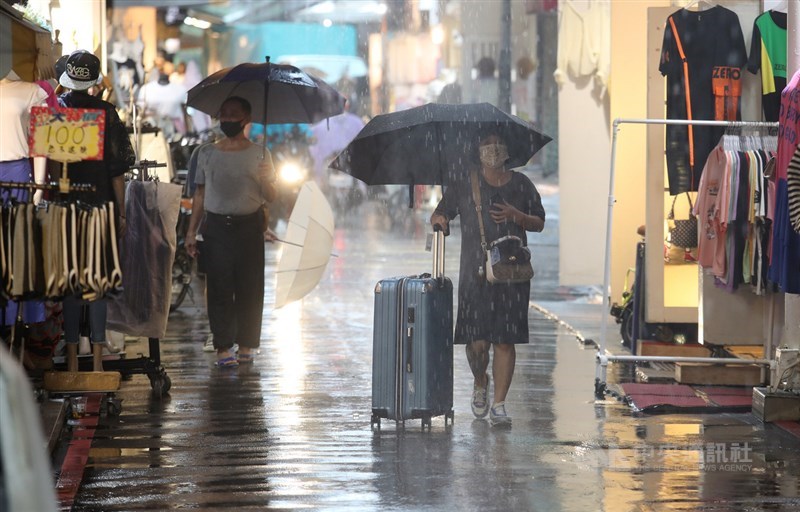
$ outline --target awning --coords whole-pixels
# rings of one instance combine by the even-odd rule
[[[31,82],[37,80],[55,78],[54,64],[53,45],[50,32],[45,29],[23,19],[20,13],[5,3],[0,2],[0,77],[5,77],[12,68],[22,80]]]

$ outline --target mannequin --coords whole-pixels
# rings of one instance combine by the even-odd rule
[[[46,159],[42,157],[34,158],[33,170],[31,167],[28,140],[30,109],[35,106],[43,105],[48,95],[38,84],[23,81],[12,69],[0,82],[0,123],[3,127],[3,135],[0,139],[0,180],[24,183],[31,181],[31,173],[36,183],[44,183],[46,176]],[[22,312],[24,322],[29,323],[42,322],[45,317],[44,303],[39,301],[25,301]],[[3,202],[13,199],[25,203],[30,200],[29,192],[24,189],[5,189],[2,195]],[[0,325],[14,325],[17,315],[17,302],[10,301],[5,311],[5,318],[0,318]],[[42,191],[37,191],[32,199],[36,204],[40,200]]]

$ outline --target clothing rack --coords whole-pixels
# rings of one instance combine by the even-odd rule
[[[154,396],[159,398],[166,394],[171,387],[171,380],[167,374],[165,368],[161,365],[160,352],[160,338],[148,338],[149,356],[141,355],[137,358],[130,359],[124,358],[103,361],[103,369],[109,371],[117,371],[124,377],[136,374],[146,375],[150,381],[152,391]],[[154,161],[142,160],[128,168],[133,171],[134,179],[145,181],[151,178],[147,169],[159,167],[166,167],[166,164],[160,164]],[[92,360],[79,361],[79,370],[88,371],[92,369]],[[56,369],[65,369],[65,364]]]
[[[25,348],[25,339],[24,334],[28,328],[23,327],[23,313],[25,301],[20,299],[17,303],[17,312],[14,323],[11,326],[10,347],[13,354],[17,349],[20,360],[23,356]],[[0,189],[27,189],[28,191],[37,190],[56,190],[64,193],[64,186],[56,182],[44,183],[5,181],[0,181]],[[68,192],[79,192],[94,191],[96,186],[89,184],[70,184],[67,189]]]
[[[756,365],[775,368],[775,361],[770,359],[707,358],[699,357],[639,356],[614,355],[606,353],[609,309],[609,296],[611,265],[611,238],[612,234],[615,179],[616,154],[619,129],[624,124],[648,125],[701,126],[713,126],[731,128],[760,128],[777,129],[780,123],[773,122],[693,120],[645,119],[625,118],[616,118],[612,125],[612,141],[607,211],[606,240],[604,263],[603,304],[601,315],[601,338],[596,360],[595,397],[602,400],[606,392],[607,367],[610,362],[685,362]],[[770,330],[768,347],[772,345],[772,336]],[[767,353],[771,353],[770,347]]]
[[[60,185],[54,182],[48,183],[18,182],[0,181],[0,188],[10,188],[34,190],[60,190]],[[75,191],[94,191],[96,186],[88,184],[72,184],[68,187],[70,192]]]
[[[167,167],[167,164],[149,160],[141,160],[129,168],[132,172],[134,179],[141,181],[157,180],[156,176],[150,176],[149,169]]]

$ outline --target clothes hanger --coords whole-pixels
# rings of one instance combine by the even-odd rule
[[[788,0],[782,0],[782,1],[770,9],[770,10],[779,12],[786,13],[788,12]]]
[[[693,12],[701,12],[706,11],[715,7],[717,5],[713,2],[705,0],[695,0],[684,7],[685,10],[690,10]]]

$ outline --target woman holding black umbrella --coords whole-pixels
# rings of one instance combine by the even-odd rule
[[[528,317],[528,306],[530,294],[530,281],[510,284],[489,283],[484,275],[485,253],[482,247],[478,216],[482,214],[486,241],[492,241],[508,235],[517,236],[527,245],[526,231],[542,232],[545,221],[545,213],[540,196],[532,182],[524,175],[505,168],[509,155],[506,143],[496,132],[488,131],[480,138],[478,161],[474,174],[481,208],[476,209],[471,179],[466,177],[449,186],[431,218],[431,224],[440,226],[447,234],[450,220],[460,214],[462,236],[457,320],[454,339],[456,344],[465,344],[467,357],[474,379],[474,388],[471,404],[472,411],[477,418],[482,418],[489,414],[492,425],[511,425],[511,419],[505,408],[505,401],[513,376],[516,356],[515,345],[529,342]],[[494,354],[492,373],[495,384],[491,406],[488,398],[490,346]]]
[[[197,162],[192,214],[185,242],[188,253],[195,258],[201,251],[207,277],[207,309],[219,367],[236,367],[241,363],[253,363],[254,351],[259,347],[264,297],[264,240],[272,236],[265,224],[261,208],[275,197],[275,174],[269,152],[251,142],[244,134],[244,129],[251,120],[251,107],[249,101],[233,95],[223,102],[219,112],[220,127],[226,137],[217,142],[203,145],[195,150]],[[196,238],[201,220],[206,217],[203,248],[199,251]],[[239,343],[238,359],[232,352],[233,343]]]

